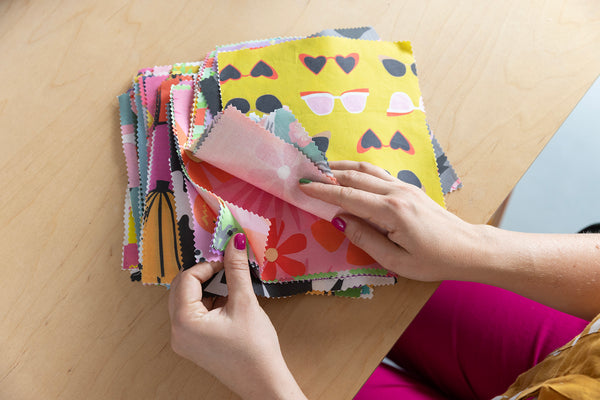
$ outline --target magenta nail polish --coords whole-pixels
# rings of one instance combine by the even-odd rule
[[[337,217],[334,217],[331,222],[334,227],[339,230],[343,232],[344,232],[346,228],[346,224],[341,218]]]
[[[234,236],[234,247],[239,250],[244,250],[246,247],[246,238],[244,234],[243,233],[239,233]]]

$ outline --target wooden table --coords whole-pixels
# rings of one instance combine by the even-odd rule
[[[166,290],[133,284],[119,268],[122,232],[122,200],[127,177],[120,143],[116,96],[125,90],[137,68],[201,59],[214,45],[284,35],[306,35],[325,28],[373,25],[385,40],[411,39],[419,66],[421,85],[431,126],[466,186],[448,197],[448,208],[472,223],[486,222],[600,71],[600,7],[596,1],[464,1],[459,4],[445,1],[288,1],[239,2],[78,1],[4,1],[0,3],[0,75],[1,183],[0,252],[2,259],[0,286],[0,399],[49,399],[236,398],[209,374],[175,355],[170,348]],[[394,287],[377,288],[372,301],[303,296],[262,302],[280,334],[283,353],[308,398],[348,399],[356,392],[433,291],[437,285],[403,281]]]

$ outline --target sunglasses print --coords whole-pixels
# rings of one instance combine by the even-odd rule
[[[365,109],[367,98],[369,94],[369,89],[363,88],[361,89],[357,89],[345,91],[339,96],[335,96],[329,92],[317,91],[301,92],[300,96],[306,103],[313,113],[319,116],[328,115],[334,110],[335,99],[339,99],[344,107],[348,112],[353,114],[360,113]]]
[[[238,80],[244,77],[253,77],[257,78],[262,76],[271,79],[277,79],[278,75],[274,69],[264,61],[260,60],[254,66],[251,71],[249,75],[243,75],[237,68],[230,64],[223,68],[219,74],[219,78],[221,82],[225,82],[229,80]]]
[[[339,55],[326,57],[321,55],[316,57],[313,57],[307,54],[300,54],[299,58],[303,65],[316,75],[318,75],[324,67],[326,65],[327,61],[333,59],[342,70],[347,74],[348,74],[355,68],[358,63],[359,59],[359,55],[356,53],[352,53],[345,56]]]
[[[387,72],[391,75],[395,77],[401,77],[405,75],[407,71],[407,68],[405,64],[398,60],[383,56],[379,56],[379,58]],[[412,73],[417,76],[416,64],[413,62],[410,66]]]
[[[423,189],[423,186],[420,180],[415,173],[409,170],[402,170],[397,173],[397,179],[398,179],[406,183],[411,184],[419,188]]]
[[[261,96],[257,98],[255,105],[257,110],[263,113],[267,114],[272,112],[278,109],[283,107],[279,99],[273,95],[267,94]],[[247,99],[241,98],[234,98],[229,100],[224,108],[226,108],[230,105],[232,105],[245,115],[251,110],[251,106]]]
[[[312,140],[316,145],[319,150],[325,155],[327,152],[329,145],[331,137],[331,131],[327,130],[316,134],[312,136]]]
[[[419,98],[419,105],[418,107],[414,105],[410,97],[406,93],[402,92],[394,92],[391,96],[388,110],[387,111],[387,116],[395,116],[406,115],[411,113],[416,110],[420,111],[425,112],[422,97]]]
[[[362,136],[357,144],[357,153],[363,153],[373,148],[375,149],[390,148],[394,150],[400,149],[410,155],[415,154],[415,149],[405,136],[400,131],[396,131],[390,141],[389,145],[383,145],[381,141],[375,133],[369,128]]]

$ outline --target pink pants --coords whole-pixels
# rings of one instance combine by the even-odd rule
[[[356,396],[355,400],[384,399],[490,399],[502,393],[513,383],[517,376],[533,366],[555,349],[565,344],[585,328],[587,321],[572,316],[555,310],[505,290],[482,284],[449,281],[443,282],[388,354],[388,358],[401,366],[404,371],[380,364]]]

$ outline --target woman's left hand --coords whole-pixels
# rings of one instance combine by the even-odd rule
[[[251,280],[246,249],[246,240],[244,234],[237,234],[230,242],[225,252],[224,264],[229,294],[227,298],[203,298],[201,284],[208,279],[221,268],[220,264],[202,263],[180,273],[172,282],[169,300],[169,311],[171,319],[171,346],[177,354],[189,359],[214,375],[223,383],[243,398],[280,399],[306,399],[289,370],[283,358],[278,340],[277,334],[269,318],[259,304],[253,290]]]

